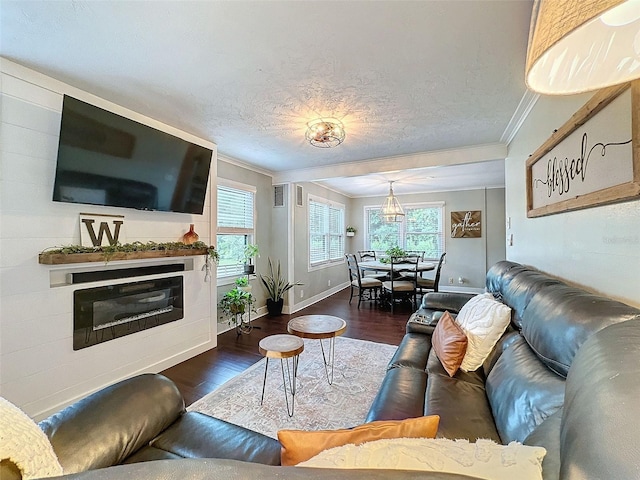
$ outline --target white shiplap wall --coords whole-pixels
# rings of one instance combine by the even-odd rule
[[[185,317],[181,320],[78,351],[72,350],[73,294],[74,289],[137,280],[132,279],[93,283],[77,286],[50,287],[50,275],[52,271],[71,267],[38,265],[38,253],[48,247],[80,243],[79,212],[124,214],[127,241],[177,241],[193,222],[202,240],[208,242],[211,237],[211,225],[215,225],[215,197],[210,194],[216,175],[216,147],[212,144],[3,59],[1,76],[0,171],[0,395],[12,401],[38,420],[79,398],[118,380],[142,372],[159,371],[216,346],[215,284],[204,283],[201,269],[204,259],[196,256],[193,270],[184,271]],[[52,196],[63,94],[65,93],[214,150],[204,215],[193,215],[58,203],[51,200]],[[104,268],[111,268],[119,263],[129,267],[163,262],[157,260],[141,262],[115,262]]]

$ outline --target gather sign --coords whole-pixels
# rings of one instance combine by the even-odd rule
[[[481,238],[481,211],[457,211],[455,212],[451,212],[451,238]]]

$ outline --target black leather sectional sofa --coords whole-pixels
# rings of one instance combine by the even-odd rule
[[[640,318],[640,311],[622,303],[586,292],[531,268],[505,260],[493,266],[486,276],[486,290],[512,308],[512,322],[480,369],[474,372],[458,371],[452,379],[444,369],[431,347],[431,334],[444,310],[456,315],[472,295],[452,293],[430,293],[423,297],[421,308],[413,315],[407,325],[407,332],[391,362],[385,378],[366,420],[399,419],[424,415],[440,414],[439,437],[469,439],[488,438],[504,444],[514,441],[545,447],[548,452],[543,463],[544,479],[572,478],[621,479],[640,478],[640,419]],[[606,419],[625,426],[619,431],[635,437],[634,441],[625,444]],[[600,437],[601,432],[611,432],[608,436]]]
[[[499,262],[487,273],[487,289],[513,309],[512,323],[478,372],[459,372],[451,379],[431,349],[431,334],[443,311],[457,313],[470,296],[461,294],[433,293],[424,296],[421,307],[407,324],[407,332],[394,357],[366,421],[406,418],[432,414],[440,415],[439,436],[450,438],[490,438],[502,443],[514,440],[547,448],[543,469],[544,479],[628,480],[640,477],[640,310],[568,285],[529,267],[510,262]],[[136,478],[308,478],[308,471],[300,467],[279,467],[280,443],[255,432],[194,412],[186,413],[179,391],[167,378],[157,375],[142,375],[101,390],[40,423],[67,473],[79,472],[69,478],[94,479]],[[470,477],[422,472],[333,470],[313,470],[313,478],[461,479]],[[2,480],[13,478],[10,470],[2,469]]]

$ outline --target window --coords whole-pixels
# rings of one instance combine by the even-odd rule
[[[344,221],[345,211],[343,205],[330,203],[324,200],[309,197],[309,261],[311,266],[315,266],[336,261],[342,261],[344,257]]]
[[[245,245],[253,243],[255,218],[254,209],[255,189],[251,186],[227,182],[217,186],[217,210],[218,214],[217,225],[217,249],[220,256],[217,271],[217,278],[239,275],[243,274],[243,254]]]
[[[374,250],[383,252],[391,247],[398,246],[406,250],[417,251],[425,251],[425,259],[438,259],[445,249],[443,228],[444,204],[426,204],[404,205],[405,217],[402,222],[385,222],[380,215],[380,207],[365,207],[366,229],[366,249]]]

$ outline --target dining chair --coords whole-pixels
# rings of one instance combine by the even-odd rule
[[[391,272],[398,271],[400,263],[402,266],[402,272],[409,275],[394,279],[395,275],[391,275],[390,279],[382,283],[383,298],[390,304],[391,313],[393,314],[396,300],[403,300],[410,299],[414,308],[417,308],[417,298],[416,300],[417,291],[416,287],[417,283],[419,256],[411,255],[401,257],[390,257]]]
[[[416,287],[418,292],[422,295],[428,291],[439,292],[439,283],[441,274],[441,270],[446,253],[446,252],[441,255],[436,271],[435,275],[433,279],[425,278],[421,276],[416,276]]]
[[[419,262],[423,262],[424,260],[425,251],[415,251],[409,250],[406,254],[413,256],[418,256],[419,260]],[[414,275],[410,272],[399,272],[399,276],[403,277],[412,278],[413,276]]]
[[[375,278],[382,281],[386,280],[388,277],[388,273],[374,270],[363,269],[361,274],[365,277]],[[373,250],[365,250],[361,251],[358,251],[359,261],[372,261],[376,260],[376,252]]]
[[[362,277],[356,256],[353,254],[346,254],[347,263],[350,283],[350,296],[349,303],[350,305],[354,294],[354,290],[357,289],[358,303],[358,310],[359,308],[364,296],[368,296],[368,300],[378,301],[378,293],[381,289],[383,283],[378,279],[371,277]]]

